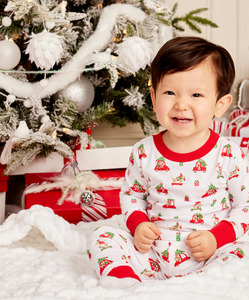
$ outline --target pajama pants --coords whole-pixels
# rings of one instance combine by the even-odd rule
[[[131,268],[141,281],[152,279],[157,279],[161,280],[174,276],[178,277],[186,275],[192,272],[202,272],[215,261],[222,264],[231,259],[243,259],[244,256],[249,256],[249,242],[238,242],[230,243],[219,248],[210,259],[205,262],[197,262],[192,256],[190,249],[186,246],[184,241],[189,233],[179,241],[168,241],[156,240],[149,252],[144,254],[140,253],[134,246],[133,240],[133,236],[129,233],[125,231],[105,226],[103,226],[96,229],[88,238],[88,254],[92,265],[97,273],[98,277],[111,275],[113,270],[119,267],[125,267],[118,270],[128,270]],[[121,277],[131,277],[124,273]]]

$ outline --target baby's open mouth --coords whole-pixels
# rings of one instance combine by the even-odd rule
[[[178,122],[184,122],[182,123],[187,122],[188,122],[192,120],[187,118],[182,118],[174,117],[173,119]]]

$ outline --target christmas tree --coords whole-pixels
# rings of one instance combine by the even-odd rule
[[[116,126],[125,126],[126,122],[140,123],[145,135],[151,134],[159,126],[152,109],[150,95],[150,63],[159,49],[165,42],[184,30],[180,23],[184,22],[194,31],[201,32],[199,25],[218,26],[212,22],[198,15],[208,8],[201,8],[187,13],[181,17],[176,17],[177,3],[171,10],[164,1],[148,0],[139,1],[132,0],[116,1],[94,0],[89,1],[83,0],[62,1],[56,0],[11,0],[1,1],[0,8],[0,86],[0,142],[2,146],[1,164],[8,164],[4,174],[9,173],[20,165],[26,165],[39,156],[45,157],[55,150],[66,158],[72,157],[75,149],[95,148],[99,145],[91,136],[91,132],[100,120]]]

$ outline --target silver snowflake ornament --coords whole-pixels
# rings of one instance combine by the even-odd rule
[[[80,201],[81,205],[91,206],[94,203],[95,197],[94,193],[88,190],[87,190],[83,192],[80,197]]]

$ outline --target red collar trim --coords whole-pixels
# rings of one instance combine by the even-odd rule
[[[212,130],[210,129],[211,134],[210,135],[209,139],[207,141],[203,146],[196,150],[192,152],[186,153],[180,153],[174,152],[167,148],[167,147],[164,143],[162,137],[162,133],[166,132],[164,131],[163,131],[156,135],[153,135],[154,142],[157,149],[164,157],[172,161],[179,162],[185,162],[192,161],[204,156],[210,152],[213,149],[217,142],[220,136]]]

